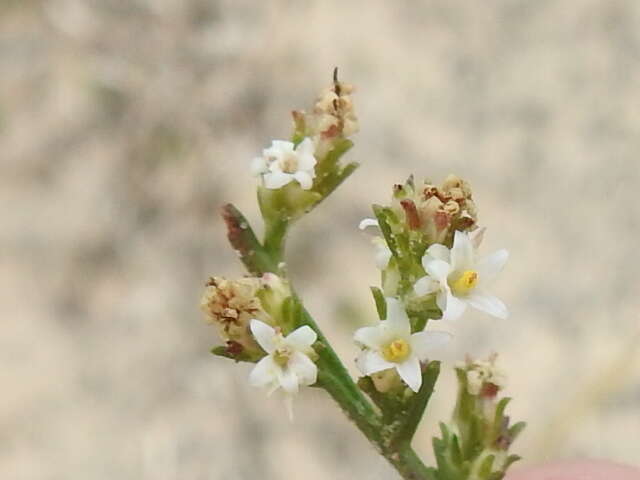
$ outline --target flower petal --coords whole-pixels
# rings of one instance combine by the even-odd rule
[[[298,182],[303,190],[308,190],[312,188],[313,182],[312,176],[308,172],[304,171],[298,171],[292,175],[294,179]]]
[[[441,260],[436,260],[428,261],[425,267],[427,274],[440,282],[446,284],[447,280],[447,277],[451,271],[451,266],[447,263]]]
[[[434,259],[442,260],[448,263],[450,262],[450,250],[445,246],[441,244],[433,244],[426,250],[426,254],[427,254]]]
[[[508,317],[508,310],[504,303],[495,296],[482,292],[475,291],[467,297],[467,300],[472,307],[485,312],[498,318],[505,319]]]
[[[358,228],[361,230],[367,229],[365,228],[369,227],[373,227],[371,226],[379,227],[379,224],[377,220],[372,218],[364,218],[359,224]]]
[[[457,230],[455,231],[453,247],[451,250],[451,262],[452,270],[456,271],[459,270],[470,270],[474,263],[474,255],[473,246],[468,235],[464,232]]]
[[[266,188],[271,189],[278,189],[289,183],[293,180],[293,175],[289,174],[279,171],[276,171],[265,174],[263,177],[264,179],[264,184]]]
[[[440,283],[429,276],[424,276],[417,281],[414,285],[414,290],[417,296],[422,296],[437,292],[440,288]]]
[[[288,364],[287,367],[278,371],[278,381],[284,390],[288,393],[297,393],[299,385],[298,378],[295,371],[291,369]]]
[[[387,361],[376,351],[366,349],[357,357],[356,364],[360,370],[365,375],[369,375],[384,370],[395,367],[396,364]]]
[[[288,364],[288,368],[292,370],[296,375],[298,380],[298,384],[306,386],[316,383],[318,370],[317,367],[311,359],[306,355],[296,350],[291,357]]]
[[[412,356],[406,360],[406,361],[396,365],[397,372],[405,383],[415,392],[418,392],[422,383],[422,377],[420,363],[417,357]]]
[[[486,228],[484,227],[479,227],[481,228],[476,228],[476,229],[469,233],[469,238],[474,249],[477,250],[479,247],[484,237],[484,235]]]
[[[478,273],[478,278],[480,282],[484,283],[492,281],[502,270],[507,262],[509,255],[507,249],[501,249],[480,259],[476,264],[476,269]]]
[[[413,334],[411,337],[411,349],[420,360],[424,360],[428,357],[429,349],[446,344],[451,340],[452,334],[442,331],[424,331]]]
[[[266,356],[257,363],[250,373],[249,378],[249,382],[251,386],[262,387],[273,384],[277,377],[277,371],[279,368],[271,356]]]
[[[384,246],[378,246],[377,251],[375,255],[375,264],[378,269],[383,270],[387,267],[390,260],[392,256],[392,252],[388,247]]]
[[[257,176],[267,171],[268,172],[267,163],[264,157],[256,157],[252,159],[250,167],[251,173],[255,176]]]
[[[384,323],[386,328],[387,328],[396,335],[396,334],[401,337],[406,337],[410,335],[411,331],[410,321],[405,310],[404,304],[398,299],[391,297],[386,297],[386,319]]]
[[[298,156],[298,171],[304,171],[309,173],[313,178],[315,175],[315,170],[314,168],[317,162],[315,158],[312,154],[302,154]]]
[[[450,292],[448,292],[446,298],[446,305],[443,311],[443,315],[442,320],[457,320],[465,311],[467,307],[467,303],[464,301],[456,297]]]
[[[263,350],[270,354],[276,349],[275,342],[277,334],[274,328],[261,321],[253,318],[250,323],[250,328],[254,337]]]
[[[444,288],[439,292],[438,293],[436,297],[436,303],[438,307],[443,313],[446,308],[447,300],[447,295],[448,295],[450,291],[447,286],[446,288]]]
[[[271,146],[263,151],[263,154],[266,156],[280,157],[283,153],[290,152],[294,152],[294,145],[292,142],[279,140],[273,140]]]
[[[314,144],[310,137],[306,137],[301,141],[295,149],[295,152],[301,155],[308,155],[313,156],[315,149]],[[315,158],[314,160],[314,166],[315,164]]]
[[[305,325],[298,328],[289,334],[285,339],[287,344],[291,346],[295,349],[302,352],[308,351],[313,343],[315,343],[317,339],[317,335],[315,331],[309,326]]]
[[[386,339],[385,333],[380,324],[376,326],[364,327],[358,329],[354,334],[354,341],[373,350],[379,350]]]

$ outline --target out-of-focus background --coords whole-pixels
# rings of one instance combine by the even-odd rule
[[[337,1],[314,2],[227,0],[2,0],[0,6],[0,476],[5,479],[265,479],[391,479],[395,475],[321,391],[305,391],[295,404],[297,422],[288,423],[282,404],[247,386],[248,368],[209,355],[216,333],[203,323],[197,303],[209,274],[240,276],[243,268],[227,245],[218,210],[223,201],[234,201],[254,223],[258,220],[249,160],[272,140],[290,135],[290,109],[309,107],[337,64],[344,80],[357,84],[356,109],[362,125],[349,156],[363,167],[294,231],[287,254],[292,274],[309,307],[347,361],[356,354],[349,338],[358,319],[375,318],[367,286],[378,282],[370,241],[354,228],[373,202],[386,202],[391,185],[412,173],[438,181],[453,171],[472,183],[482,223],[488,228],[484,251],[508,247],[512,259],[495,289],[513,312],[508,322],[470,313],[452,327],[457,338],[441,355],[449,367],[467,352],[481,356],[497,350],[510,376],[511,417],[528,421],[530,426],[513,447],[530,463],[558,458],[597,457],[640,465],[640,360],[637,347],[640,312],[640,167],[640,3],[633,0]],[[436,420],[448,418],[454,396],[451,368],[447,368],[416,443],[427,459]]]

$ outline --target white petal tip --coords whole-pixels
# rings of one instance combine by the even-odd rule
[[[369,227],[379,227],[379,224],[377,220],[372,218],[365,218],[360,222],[358,227],[360,230],[364,230]]]

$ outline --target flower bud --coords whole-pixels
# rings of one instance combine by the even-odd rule
[[[397,391],[406,389],[397,371],[393,368],[371,374],[370,377],[376,390],[381,393],[387,393],[391,391]]]
[[[307,113],[303,111],[294,111],[293,116],[296,135],[301,138],[309,136],[314,140],[317,158],[322,158],[336,146],[336,141],[350,137],[360,129],[351,98],[351,93],[355,90],[352,85],[337,81],[337,73],[334,71],[334,81],[331,86],[323,90],[317,99],[311,112]]]
[[[471,186],[465,181],[454,175],[449,175],[439,187],[428,182],[417,186],[411,177],[404,185],[395,185],[392,206],[396,216],[400,217],[407,229],[423,232],[427,244],[440,243],[451,246],[454,230],[466,231],[475,229],[477,218],[477,210],[472,198]]]
[[[491,354],[487,360],[472,360],[468,358],[465,363],[457,368],[463,369],[466,375],[466,386],[468,394],[488,398],[492,398],[496,396],[499,391],[503,389],[506,384],[506,374],[499,368],[495,364],[497,358],[497,354]]]

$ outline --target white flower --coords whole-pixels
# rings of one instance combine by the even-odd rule
[[[309,190],[312,186],[315,175],[316,160],[314,156],[314,145],[312,140],[307,137],[294,148],[294,143],[286,141],[273,140],[271,147],[264,149],[261,157],[254,158],[250,168],[255,176],[262,176],[266,189],[278,189],[295,180],[299,183],[302,189]]]
[[[420,361],[426,359],[430,347],[441,345],[451,338],[450,333],[434,331],[430,332],[425,331],[411,334],[410,322],[403,305],[397,298],[387,298],[387,319],[375,326],[359,328],[355,333],[354,340],[365,348],[357,359],[357,365],[364,375],[369,375],[386,369],[395,368],[402,379],[413,391],[417,392],[422,384]]]
[[[376,247],[375,262],[378,269],[385,270],[392,256],[392,253],[383,237],[375,236],[371,240],[375,247]],[[358,229],[363,230],[369,227],[379,227],[379,224],[377,220],[372,218],[365,218],[360,223]]]
[[[317,379],[317,367],[309,356],[315,354],[311,346],[317,339],[317,334],[308,326],[299,327],[284,338],[281,332],[261,321],[255,319],[250,322],[251,332],[258,343],[268,355],[259,361],[250,373],[249,381],[252,386],[267,388],[269,395],[280,388],[284,389],[290,418],[292,417],[291,403],[292,395],[298,392],[299,386],[313,385]]]
[[[481,239],[482,230],[476,235],[470,235],[460,231],[456,231],[452,250],[440,244],[435,244],[429,247],[422,259],[422,263],[428,275],[415,282],[414,289],[417,295],[421,296],[435,293],[437,305],[443,311],[443,320],[454,320],[460,317],[469,305],[499,318],[505,318],[509,315],[506,306],[498,298],[486,292],[486,287],[497,275],[503,268],[508,258],[508,252],[503,249],[477,260],[475,248]]]

